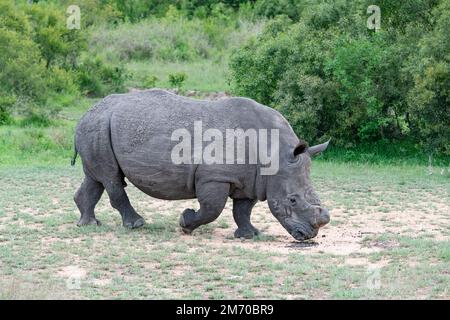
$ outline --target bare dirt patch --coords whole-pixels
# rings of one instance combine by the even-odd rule
[[[253,210],[252,221],[257,228],[262,232],[263,238],[258,240],[233,239],[233,233],[236,227],[232,217],[232,203],[230,199],[227,204],[218,222],[216,222],[208,242],[211,246],[222,247],[232,247],[238,245],[243,248],[265,252],[274,252],[282,254],[288,254],[294,252],[302,252],[306,254],[326,253],[347,256],[354,253],[368,254],[386,249],[389,245],[385,243],[373,243],[368,247],[363,241],[365,237],[386,234],[414,236],[426,232],[432,235],[438,240],[449,240],[448,234],[445,230],[445,224],[441,215],[442,211],[450,212],[450,204],[438,203],[439,210],[425,213],[419,210],[400,210],[396,207],[381,212],[374,209],[369,211],[364,208],[345,210],[337,208],[331,210],[331,219],[340,222],[335,224],[333,222],[321,229],[317,237],[306,242],[296,242],[271,214],[265,202],[257,204]],[[142,211],[149,213],[147,219],[151,221],[151,212],[156,212],[166,215],[179,215],[184,208],[199,207],[195,200],[181,201],[166,201],[147,197],[143,198],[138,195],[139,199],[138,204]],[[193,235],[180,235],[183,242],[187,243],[196,242],[199,231],[195,231]],[[436,225],[435,221],[440,221],[441,225]],[[218,228],[217,224],[227,226]]]
[[[58,273],[61,277],[70,278],[76,278],[81,279],[86,277],[87,273],[87,272],[85,269],[75,265],[71,265],[63,268]]]

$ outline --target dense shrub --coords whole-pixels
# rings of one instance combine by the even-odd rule
[[[48,4],[38,4],[25,6],[24,9],[27,15],[32,28],[31,38],[38,46],[42,57],[45,62],[47,68],[53,65],[58,65],[67,68],[76,64],[76,59],[80,52],[85,50],[87,43],[86,32],[79,30],[67,28],[66,23],[65,11],[58,7]]]
[[[257,16],[261,16],[269,18],[273,18],[279,15],[286,15],[293,20],[298,21],[303,10],[307,3],[307,1],[297,0],[257,0],[254,5],[254,12]]]
[[[21,34],[16,31],[10,30],[0,26],[0,83],[1,91],[13,95],[29,97],[40,103],[45,102],[47,93],[46,72],[45,64],[41,62],[41,55],[38,46],[30,39]]]
[[[85,8],[92,11],[101,17],[103,21],[111,21],[115,22],[118,19],[127,22],[135,23],[141,20],[151,17],[164,17],[171,7],[174,7],[181,11],[185,17],[191,18],[195,16],[203,18],[207,16],[221,11],[238,10],[241,5],[254,2],[253,0],[167,0],[163,1],[159,0],[82,0],[80,7],[81,9]],[[89,20],[96,15],[88,13]],[[107,12],[102,12],[99,8],[103,8]]]
[[[77,69],[77,80],[83,94],[100,97],[112,92],[117,93],[125,92],[124,83],[127,75],[123,67],[116,67],[111,65],[105,64],[101,58],[97,57],[92,58],[87,56],[79,65]]]
[[[16,98],[12,95],[10,95],[4,92],[0,92],[0,125],[8,124],[12,122],[11,115],[11,111],[13,108],[15,101],[16,103]]]
[[[426,0],[416,0],[409,2],[400,2],[392,0],[373,1],[382,7],[382,30],[376,33],[366,28],[367,7],[372,1],[358,1],[340,0],[331,2],[323,0],[303,7],[297,23],[285,15],[279,16],[271,21],[260,36],[250,40],[239,50],[234,53],[230,62],[232,84],[234,93],[252,97],[281,111],[289,120],[297,134],[313,142],[332,136],[336,145],[351,146],[358,143],[412,139],[422,144],[428,152],[441,152],[449,154],[450,115],[449,100],[449,79],[450,72],[448,52],[450,48],[448,35],[450,17],[448,1]]]
[[[186,80],[187,76],[186,74],[182,72],[177,72],[179,73],[169,74],[169,82],[173,88],[181,89],[185,80]]]
[[[292,47],[290,39],[283,33],[289,26],[290,21],[286,16],[281,16],[274,20],[269,22],[262,34],[256,39],[251,39],[242,49],[235,52],[230,63],[234,92],[239,95],[249,96],[265,104],[270,104],[274,93],[277,88],[279,80],[289,67],[286,60],[292,53]]]
[[[450,44],[450,38],[448,33],[450,29],[450,3],[444,0],[441,5],[437,7],[433,10],[434,28],[421,39],[418,45],[418,54],[410,57],[410,64],[414,81],[413,86],[408,94],[408,109],[413,125],[412,129],[417,132],[424,144],[425,149],[429,152],[441,152],[446,154],[450,154]]]
[[[52,3],[42,2],[30,4],[25,3],[17,4],[10,0],[0,0],[0,123],[11,122],[11,114],[20,114],[30,118],[45,118],[55,114],[62,107],[68,104],[79,95],[80,89],[91,94],[100,95],[123,90],[124,74],[122,68],[113,68],[98,60],[90,64],[85,61],[78,61],[87,48],[87,39],[88,33],[83,30],[69,30],[66,26],[65,8]],[[89,82],[96,85],[94,89],[88,86]]]

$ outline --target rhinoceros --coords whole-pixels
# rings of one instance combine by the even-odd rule
[[[313,146],[298,138],[286,119],[278,112],[251,99],[240,97],[225,98],[217,101],[206,101],[183,97],[158,88],[133,93],[109,95],[91,108],[78,122],[75,135],[75,152],[72,162],[73,166],[78,153],[81,158],[85,178],[73,198],[81,214],[77,226],[101,224],[94,214],[94,208],[106,189],[112,207],[120,212],[124,227],[137,228],[145,224],[144,220],[133,208],[125,191],[125,178],[144,193],[155,198],[169,200],[191,199],[198,198],[200,210],[186,209],[181,213],[179,224],[182,231],[189,234],[199,226],[212,222],[220,215],[229,197],[233,200],[233,217],[237,225],[234,236],[238,238],[252,238],[260,233],[250,222],[251,211],[257,201],[267,201],[271,212],[281,224],[298,241],[315,237],[320,227],[326,225],[330,219],[328,210],[323,207],[311,183],[310,176],[311,157],[327,149],[328,142]],[[197,161],[189,163],[173,163],[174,142],[172,133],[181,128],[192,134],[195,121],[200,121],[204,129],[213,129],[222,134],[229,128],[278,130],[278,149],[273,148],[272,153],[278,152],[278,167],[275,173],[262,175],[262,163],[204,163]],[[249,158],[249,152],[245,152],[245,160]]]

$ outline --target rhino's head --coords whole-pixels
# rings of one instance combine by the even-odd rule
[[[284,228],[297,240],[304,240],[312,238],[316,236],[320,227],[324,226],[329,222],[330,218],[328,210],[322,207],[320,200],[313,187],[310,178],[311,157],[323,151],[327,148],[329,142],[310,147],[304,141],[300,141],[296,147],[290,149],[286,154],[280,155],[280,167],[278,173],[268,177],[266,193],[269,207],[274,216],[278,219]]]

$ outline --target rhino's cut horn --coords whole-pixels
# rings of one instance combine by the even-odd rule
[[[317,145],[309,147],[307,150],[308,153],[312,156],[313,156],[322,152],[327,148],[331,139],[330,138],[327,142]]]

